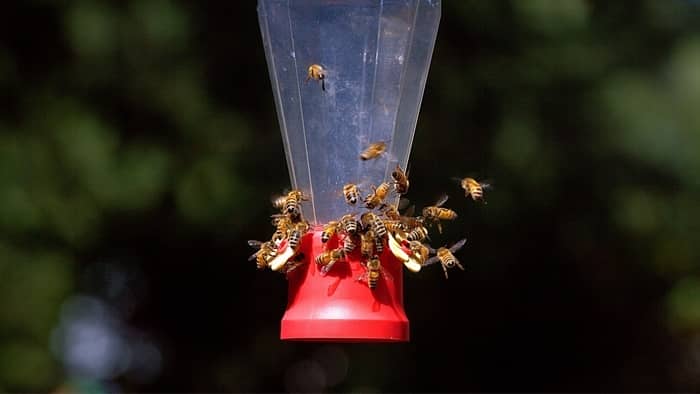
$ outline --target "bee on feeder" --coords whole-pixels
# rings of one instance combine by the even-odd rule
[[[315,261],[317,265],[321,267],[320,269],[322,275],[326,275],[328,272],[337,261],[345,257],[344,250],[339,248],[328,251],[323,252],[316,257]]]
[[[347,254],[351,253],[356,247],[356,235],[346,234],[344,238],[343,239],[343,251]]]
[[[418,241],[409,241],[409,247],[415,258],[420,264],[425,264],[429,257],[430,253],[430,247]]]
[[[386,150],[387,144],[383,141],[378,141],[370,144],[360,155],[361,160],[365,161],[375,159],[382,155]]]
[[[391,175],[394,181],[394,189],[397,193],[402,195],[407,193],[409,187],[408,172],[404,173],[398,164],[394,170]]]
[[[379,217],[379,216],[371,212],[367,212],[362,214],[360,220],[363,226],[363,228],[370,229],[373,231],[376,237],[383,238],[387,236],[387,230],[385,226],[383,221]]]
[[[326,71],[321,65],[317,64],[313,64],[308,67],[307,72],[307,76],[305,80],[305,84],[311,79],[321,82],[322,91],[326,91],[325,87]]]
[[[436,223],[439,233],[442,233],[442,227],[440,221],[443,220],[453,220],[457,218],[457,213],[450,209],[441,206],[448,200],[448,195],[443,195],[436,203],[434,206],[425,207],[422,212],[423,219],[428,222]]]
[[[458,250],[462,248],[466,241],[465,238],[457,242],[452,246],[450,248],[442,247],[436,251],[430,247],[430,252],[436,255],[425,261],[424,266],[431,265],[439,261],[444,271],[445,277],[448,278],[448,269],[454,268],[456,266],[464,271],[464,267],[460,263],[459,261],[454,255]]]
[[[345,214],[340,220],[342,228],[347,234],[351,235],[355,235],[358,230],[358,223],[353,214]]]
[[[372,186],[372,193],[367,196],[364,200],[365,207],[369,209],[373,209],[383,204],[390,192],[390,185],[388,182],[384,182],[377,187]]]
[[[422,241],[426,239],[428,239],[428,232],[427,230],[424,226],[420,225],[415,227],[410,231],[406,233],[406,239],[410,241]]]
[[[321,239],[322,243],[326,243],[332,237],[336,234],[338,230],[340,225],[340,221],[330,221],[325,225],[321,235]]]
[[[352,183],[349,183],[343,186],[343,194],[347,203],[351,205],[355,205],[360,198],[359,189],[357,185]]]
[[[250,247],[258,248],[258,251],[249,257],[248,261],[256,260],[256,265],[258,269],[263,269],[268,267],[268,262],[276,256],[276,251],[277,247],[271,241],[263,242],[255,240],[247,240]]]
[[[365,267],[366,271],[361,276],[356,279],[359,281],[365,281],[370,289],[374,290],[376,287],[380,276],[383,276],[385,280],[393,280],[390,274],[383,269],[380,261],[378,257],[374,255],[366,262]]]
[[[374,240],[375,236],[372,230],[369,230],[361,234],[360,239],[361,241],[360,246],[361,254],[363,258],[370,258],[374,254],[375,242]]]

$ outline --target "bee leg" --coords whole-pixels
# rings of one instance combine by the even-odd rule
[[[323,77],[321,77],[321,81],[322,91],[326,92],[324,91],[326,90],[325,88],[325,78]]]
[[[442,233],[442,229],[441,222],[439,221],[437,221],[436,226],[437,224],[438,231],[441,235]]]
[[[440,265],[442,266],[446,279],[448,279],[448,274],[446,266],[443,264]]]

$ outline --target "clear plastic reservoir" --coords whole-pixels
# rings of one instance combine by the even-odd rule
[[[360,211],[361,202],[354,209],[343,200],[342,187],[347,183],[359,184],[363,197],[371,192],[370,187],[391,179],[391,173],[398,163],[404,170],[407,164],[438,27],[441,7],[439,0],[258,0],[259,20],[292,186],[305,192],[312,198],[303,208],[306,219],[318,224],[334,220],[345,214]],[[387,151],[374,160],[360,160],[360,153],[372,143],[379,141],[386,142]],[[322,67],[324,80],[307,79],[308,67],[315,64]]]

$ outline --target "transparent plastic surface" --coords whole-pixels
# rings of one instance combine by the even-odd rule
[[[361,209],[348,206],[343,199],[342,188],[345,183],[357,183],[364,197],[371,191],[370,186],[386,181],[397,164],[406,169],[440,17],[440,0],[258,0],[259,20],[292,186],[310,195],[312,199],[303,206],[305,217],[318,225]],[[374,160],[360,161],[360,154],[371,142],[386,141],[388,151]],[[323,81],[307,78],[308,67],[314,64],[321,65],[325,77]]]

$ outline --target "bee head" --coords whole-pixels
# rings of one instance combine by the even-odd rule
[[[447,267],[449,268],[453,268],[455,264],[454,261],[448,261],[446,264]]]

